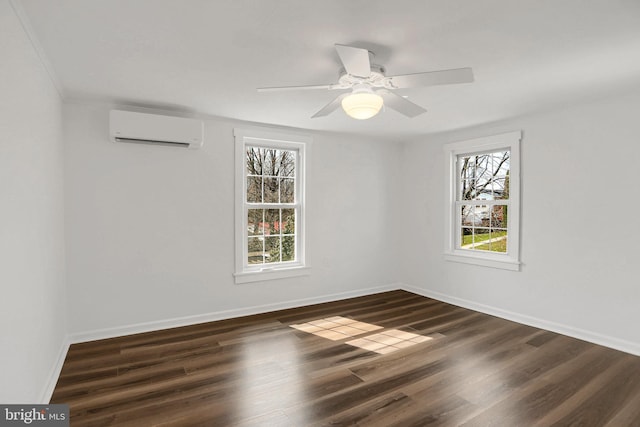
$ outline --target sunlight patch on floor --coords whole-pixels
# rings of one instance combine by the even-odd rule
[[[366,333],[383,328],[383,327],[339,316],[336,316],[327,318],[320,319],[305,323],[290,325],[292,328],[336,341],[354,337]]]
[[[339,316],[324,318],[300,324],[294,324],[289,326],[298,330],[335,341],[356,337],[356,336],[382,329],[383,327]],[[420,343],[431,340],[433,338],[395,329],[388,330],[352,340],[346,342],[346,344],[381,354],[385,354]]]
[[[392,329],[346,342],[347,344],[381,354],[385,354],[431,340],[432,338],[395,329]]]

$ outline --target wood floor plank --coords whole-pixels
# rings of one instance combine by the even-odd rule
[[[629,400],[632,392],[636,391],[640,382],[640,367],[636,362],[635,358],[626,357],[623,363],[610,368],[584,389],[590,391],[584,395],[585,399],[576,407],[572,411],[565,413],[563,417],[554,423],[553,426],[565,426],[574,425],[587,426],[585,425],[599,426],[603,425],[617,414],[621,407]]]
[[[445,399],[439,399],[426,403],[421,403],[417,409],[411,412],[407,412],[399,419],[388,426],[391,427],[412,427],[435,426],[447,425],[445,426],[459,425],[458,418],[460,414],[465,414],[470,410],[472,410],[476,407],[471,403],[457,396],[452,396]]]
[[[360,405],[356,405],[336,415],[327,418],[316,425],[321,426],[351,426],[355,425],[372,426],[382,426],[389,425],[389,420],[400,417],[404,411],[409,410],[414,402],[407,396],[402,393],[393,393],[370,399]]]
[[[546,374],[534,379],[524,377],[525,381],[521,385],[529,384],[525,387],[519,387],[508,395],[508,399],[504,399],[482,412],[467,423],[469,425],[480,425],[487,424],[496,419],[501,419],[505,424],[520,425],[535,425],[545,416],[560,407],[572,396],[608,369],[614,366],[622,360],[622,355],[616,352],[615,356],[620,356],[612,358],[610,352],[597,348],[588,350],[574,359],[559,366]]]
[[[69,403],[72,426],[296,426],[381,426],[475,425],[535,426],[606,425],[612,427],[640,425],[640,357],[628,354],[401,291],[393,291],[322,304],[72,345],[67,355],[51,403]],[[382,340],[375,348],[386,347],[383,354],[357,347],[348,336],[332,340],[290,326],[336,316],[379,326],[377,330],[355,335]],[[418,335],[424,342],[400,341]]]

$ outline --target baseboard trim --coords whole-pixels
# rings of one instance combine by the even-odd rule
[[[330,302],[400,289],[400,284],[390,284],[388,285],[314,297],[287,301],[283,302],[208,313],[203,314],[135,324],[89,331],[73,333],[69,335],[68,340],[72,344],[122,336],[196,324],[228,319],[286,309],[315,304]]]
[[[65,336],[59,350],[57,358],[49,374],[47,382],[40,395],[39,404],[49,404],[59,377],[68,351],[71,343],[69,337],[70,336]]]
[[[551,331],[568,336],[628,353],[638,356],[640,356],[640,343],[633,342],[617,338],[604,335],[590,331],[517,313],[445,294],[427,289],[420,288],[402,283],[398,285],[400,289],[451,304],[498,317],[519,323]]]

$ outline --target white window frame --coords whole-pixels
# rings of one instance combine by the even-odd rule
[[[245,283],[301,276],[310,274],[310,269],[307,260],[305,240],[305,183],[306,159],[312,139],[307,136],[269,131],[260,129],[242,129],[236,128],[234,130],[235,146],[235,284]],[[246,201],[246,146],[252,146],[296,151],[297,155],[296,159],[295,192],[296,226],[295,233],[296,237],[295,262],[251,265],[247,263],[248,243],[248,209],[256,206]]]
[[[522,131],[515,131],[502,134],[451,143],[444,145],[447,176],[446,209],[446,229],[444,257],[448,261],[459,262],[516,271],[520,270],[520,144],[522,137]],[[509,197],[507,204],[509,211],[509,220],[507,224],[507,253],[500,253],[487,251],[460,249],[461,213],[461,203],[458,199],[460,179],[457,163],[459,156],[482,154],[502,150],[510,150]]]

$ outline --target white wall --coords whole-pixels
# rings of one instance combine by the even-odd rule
[[[314,139],[308,154],[307,199],[307,238],[312,271],[309,277],[236,285],[234,281],[234,151],[233,128],[247,124],[225,120],[206,119],[204,148],[197,150],[130,144],[114,144],[108,140],[108,108],[102,105],[65,104],[66,217],[69,301],[71,309],[70,329],[80,339],[123,332],[124,326],[228,311],[229,315],[344,295],[391,284],[395,278],[395,252],[390,242],[394,234],[388,206],[397,164],[397,146],[344,136],[311,133]],[[84,332],[116,328],[93,335]]]
[[[47,399],[52,385],[49,381],[57,376],[56,363],[64,346],[66,308],[65,301],[63,206],[63,154],[61,134],[61,100],[11,6],[7,0],[0,0],[0,293],[0,403],[36,403]]]
[[[640,257],[640,230],[638,223],[640,209],[638,163],[640,156],[640,91],[557,111],[410,143],[404,145],[401,160],[405,174],[401,223],[405,224],[402,245],[405,255],[400,279],[423,293],[453,302],[569,333],[640,354],[640,281],[638,277],[638,261]],[[522,156],[522,197],[521,272],[513,272],[443,261],[445,181],[442,143],[516,130],[523,129]]]

